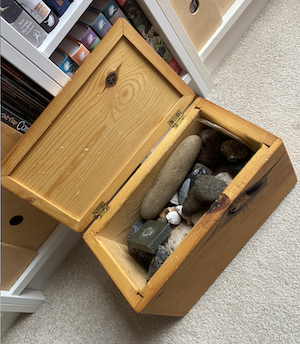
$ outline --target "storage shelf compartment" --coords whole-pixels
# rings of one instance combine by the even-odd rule
[[[93,0],[78,0],[72,2],[64,14],[60,18],[59,16],[59,21],[57,25],[47,36],[47,37],[38,50],[48,57],[51,55],[63,39],[68,33],[88,7]]]
[[[24,73],[54,96],[59,92],[69,79],[69,77],[64,73],[46,57],[40,52],[18,32],[2,18],[0,18],[1,28],[1,55],[13,64]]]

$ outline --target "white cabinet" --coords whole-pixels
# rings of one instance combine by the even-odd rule
[[[181,77],[198,95],[207,96],[214,86],[211,74],[235,43],[257,16],[269,0],[236,0],[223,18],[223,23],[199,53],[193,45],[181,24],[168,0],[138,0],[139,4],[157,30],[180,65],[182,69]],[[66,35],[92,1],[88,0],[75,0],[60,19],[59,24],[48,36],[41,46],[37,49],[33,46],[1,18],[1,55],[8,58],[12,63],[55,96],[69,79],[64,73],[51,62],[48,58]]]

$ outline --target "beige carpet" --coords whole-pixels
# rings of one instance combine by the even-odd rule
[[[89,344],[96,343],[148,344],[207,343],[212,344],[227,343],[300,344],[300,189],[299,182],[188,314],[182,319],[135,314],[84,242],[80,243],[47,286],[44,292],[46,303],[34,315],[22,315],[3,339],[2,344]],[[210,100],[273,133],[284,141],[298,177],[300,172],[300,0],[271,0],[269,4],[214,74],[216,87],[210,96]]]

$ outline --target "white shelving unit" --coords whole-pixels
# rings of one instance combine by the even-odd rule
[[[196,94],[206,97],[211,91],[214,86],[211,74],[268,2],[268,0],[237,0],[223,17],[223,23],[200,51],[196,51],[193,45],[177,17],[168,0],[137,0],[137,1],[164,41],[182,69],[181,78],[193,89]],[[60,20],[58,25],[48,36],[41,46],[37,49],[7,23],[4,19],[0,17],[1,41],[0,54],[55,97],[69,79],[59,68],[50,61],[49,57],[93,0],[74,0]],[[44,301],[41,289],[46,280],[76,244],[81,236],[60,224],[40,249],[38,255],[15,284],[10,291],[1,292],[2,314],[1,312],[2,330],[5,332],[21,312],[34,312]]]

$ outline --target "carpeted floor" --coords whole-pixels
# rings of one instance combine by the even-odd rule
[[[135,314],[84,242],[80,242],[44,290],[46,302],[35,314],[21,316],[2,340],[2,344],[89,344],[93,343],[152,344],[207,343],[212,344],[227,343],[300,344],[300,185],[299,182],[204,295],[184,318],[161,317]],[[208,99],[254,123],[281,138],[284,142],[298,177],[300,173],[300,6],[299,0],[271,0],[265,9],[213,75],[216,87]]]

